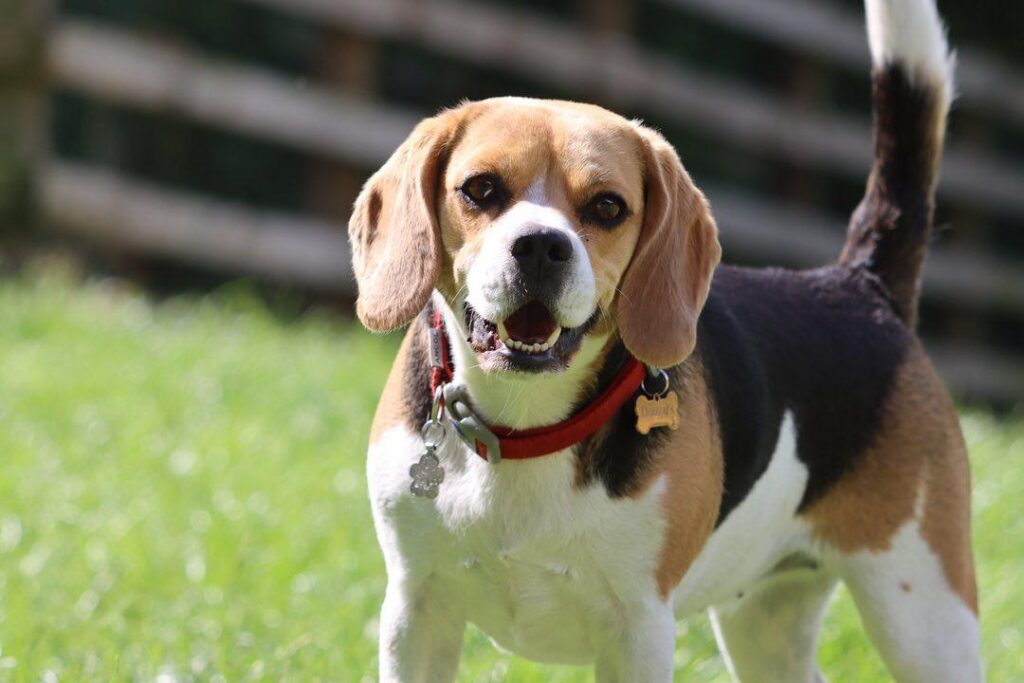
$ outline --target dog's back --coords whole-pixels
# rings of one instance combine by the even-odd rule
[[[700,321],[697,355],[703,365],[716,409],[725,464],[725,494],[718,518],[723,519],[747,494],[766,469],[774,451],[785,412],[790,411],[799,440],[798,458],[809,469],[809,478],[799,506],[801,512],[828,491],[831,486],[853,468],[882,429],[886,404],[892,393],[901,366],[917,352],[917,341],[871,276],[840,265],[800,272],[778,269],[751,269],[720,266]]]

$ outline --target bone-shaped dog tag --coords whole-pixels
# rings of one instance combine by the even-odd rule
[[[635,404],[635,412],[637,417],[636,428],[639,433],[645,435],[653,428],[666,427],[676,431],[679,427],[678,397],[675,391],[670,390],[663,395],[649,398],[643,394],[638,397]]]

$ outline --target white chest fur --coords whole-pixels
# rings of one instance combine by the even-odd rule
[[[575,459],[568,451],[535,460],[489,464],[452,441],[440,456],[447,475],[436,500],[416,498],[409,493],[409,468],[422,448],[419,437],[403,427],[396,427],[383,434],[369,449],[369,479],[376,524],[390,572],[430,581],[500,645],[535,660],[571,663],[591,663],[628,606],[648,601],[656,595],[654,573],[665,527],[660,511],[664,484],[659,481],[638,498],[611,499],[600,485],[577,489]]]
[[[663,495],[672,495],[661,479],[636,498],[610,498],[601,484],[578,489],[575,457],[569,451],[530,461],[506,461],[494,466],[477,457],[452,438],[439,454],[447,475],[436,500],[416,498],[409,491],[409,468],[423,450],[420,437],[405,427],[393,427],[370,446],[369,483],[377,530],[390,574],[430,583],[446,605],[456,606],[503,647],[540,662],[591,663],[631,607],[659,600],[654,576],[664,541]],[[794,420],[787,413],[771,463],[748,496],[715,531],[672,596],[676,617],[684,617],[707,607],[729,601],[790,552],[809,550],[809,530],[794,514],[807,481],[807,469],[796,459]]]

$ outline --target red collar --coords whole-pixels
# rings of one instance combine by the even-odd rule
[[[485,427],[497,438],[501,459],[530,459],[550,454],[570,447],[593,435],[604,425],[636,394],[645,376],[645,367],[636,359],[630,355],[621,369],[606,389],[582,410],[562,422],[546,426],[522,430],[498,426]],[[442,314],[435,309],[431,316],[430,344],[431,366],[430,387],[432,396],[437,395],[437,390],[453,381],[453,372],[449,343]],[[479,438],[469,439],[464,430],[459,430],[462,437],[483,458],[497,461],[494,457],[488,458],[488,448]]]

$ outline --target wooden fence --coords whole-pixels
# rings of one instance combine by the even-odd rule
[[[18,139],[34,141],[6,156],[20,160],[5,175],[21,177],[45,223],[54,230],[133,251],[329,291],[352,292],[353,282],[342,225],[321,219],[270,212],[208,196],[152,185],[101,167],[46,156],[43,132],[47,88],[58,87],[103,102],[176,116],[362,168],[381,164],[425,112],[402,110],[373,99],[304,83],[250,64],[232,63],[111,26],[64,17],[47,20],[35,0],[16,0],[17,49],[0,50],[0,98],[20,102],[21,117],[2,119],[19,130]],[[614,32],[595,32],[503,6],[448,0],[240,0],[375,40],[412,44],[447,57],[513,72],[555,91],[595,93],[600,103],[621,109],[649,111],[664,121],[811,171],[863,180],[871,161],[867,113],[857,119],[795,105],[779,96],[735,83],[656,53]],[[867,70],[867,53],[861,19],[809,0],[649,0],[699,15],[727,28],[843,68]],[[720,224],[727,255],[798,266],[815,265],[834,259],[842,243],[844,217],[800,209],[730,187],[713,185],[706,188]],[[923,296],[934,305],[997,312],[1024,325],[1024,253],[1010,259],[982,251],[938,247],[931,253]],[[939,198],[970,210],[998,214],[1024,226],[1024,167],[981,146],[953,140],[945,160]],[[1019,353],[991,348],[984,339],[932,338],[928,344],[953,386],[965,396],[1006,402],[1024,399],[1024,364]],[[1024,129],[1024,82],[1009,69],[966,51],[960,55],[960,90],[965,103]],[[32,79],[13,78],[29,69],[44,69],[46,88],[32,92]],[[4,201],[4,165],[0,161],[0,202]]]

